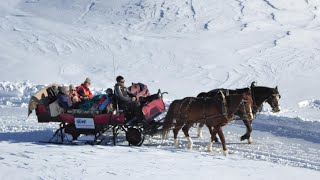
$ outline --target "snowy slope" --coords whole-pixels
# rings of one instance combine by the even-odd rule
[[[320,1],[316,0],[134,0],[12,0],[0,3],[0,65],[1,69],[0,84],[0,163],[0,179],[14,178],[21,179],[20,175],[12,175],[11,172],[21,168],[27,168],[25,179],[58,179],[75,177],[89,179],[102,169],[87,169],[83,159],[91,166],[102,167],[109,162],[109,158],[117,157],[115,170],[103,174],[100,178],[109,177],[120,180],[126,175],[137,179],[141,176],[154,178],[152,174],[165,175],[174,174],[187,179],[198,174],[191,169],[201,167],[202,177],[214,177],[213,171],[225,172],[224,180],[231,177],[273,179],[285,174],[284,179],[292,179],[304,176],[311,178],[319,174],[320,124],[320,98],[318,94],[320,65],[319,33],[320,27]],[[69,84],[80,84],[87,76],[92,79],[94,93],[101,93],[104,88],[113,87],[116,75],[124,75],[127,85],[131,82],[145,82],[153,93],[159,88],[170,93],[166,97],[167,102],[187,96],[195,96],[200,92],[207,91],[218,87],[229,88],[248,87],[253,80],[262,86],[278,87],[281,95],[281,112],[276,114],[270,112],[270,107],[265,104],[263,113],[253,122],[255,145],[238,144],[238,137],[245,132],[243,124],[236,122],[225,127],[228,145],[232,153],[228,159],[221,157],[221,152],[216,152],[212,155],[205,152],[208,134],[202,139],[195,139],[196,150],[188,152],[185,147],[186,142],[181,133],[182,146],[180,150],[171,149],[172,138],[162,144],[160,139],[152,140],[141,148],[133,148],[108,146],[96,147],[58,147],[35,143],[49,136],[57,124],[37,124],[35,116],[26,119],[26,105],[31,95],[45,85],[54,82]],[[57,172],[49,170],[70,154],[74,155],[67,160],[67,164],[79,164],[70,166],[77,172],[68,176],[56,176]],[[165,157],[174,159],[184,159],[177,162],[169,162],[173,168],[169,171]],[[55,170],[69,174],[64,165]],[[149,166],[153,166],[152,172],[139,173]],[[136,158],[143,160],[135,170]],[[45,163],[47,169],[37,174]],[[235,169],[232,174],[228,174],[230,168]],[[127,170],[121,166],[129,163]],[[64,156],[59,156],[55,151],[61,152]],[[100,155],[101,159],[93,160]],[[215,148],[221,150],[218,144]],[[86,151],[92,152],[87,156]]]

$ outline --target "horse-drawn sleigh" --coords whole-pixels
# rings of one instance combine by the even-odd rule
[[[174,100],[170,105],[165,117],[158,121],[154,121],[156,117],[165,112],[165,105],[161,96],[146,102],[142,107],[143,116],[141,120],[136,116],[128,116],[128,112],[120,110],[120,111],[107,112],[102,113],[99,111],[90,112],[71,110],[65,112],[56,117],[51,117],[48,111],[48,104],[54,100],[53,86],[48,87],[34,95],[31,99],[29,105],[29,114],[34,108],[37,114],[38,122],[60,122],[59,128],[48,142],[52,142],[65,143],[65,134],[71,135],[73,140],[76,140],[80,134],[90,135],[94,135],[94,140],[90,143],[95,144],[100,144],[103,140],[103,134],[108,130],[112,130],[113,144],[116,144],[116,137],[121,130],[126,133],[126,139],[130,144],[139,146],[143,143],[145,135],[152,135],[160,133],[165,137],[172,128],[174,133],[174,145],[178,146],[177,134],[181,128],[188,140],[188,148],[192,149],[192,141],[188,132],[194,123],[199,123],[208,127],[211,137],[208,146],[208,150],[212,152],[212,145],[217,134],[219,135],[225,155],[227,153],[227,149],[224,136],[222,131],[222,127],[233,120],[236,115],[244,122],[247,128],[247,133],[241,137],[241,140],[248,139],[249,144],[251,140],[250,134],[252,130],[251,124],[256,115],[260,110],[263,102],[268,102],[274,112],[280,111],[279,104],[280,95],[277,87],[275,88],[256,86],[252,83],[250,88],[237,89],[233,90],[221,89],[216,89],[205,93],[201,93],[196,97],[188,97],[178,100]]]

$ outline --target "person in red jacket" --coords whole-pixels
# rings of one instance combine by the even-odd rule
[[[89,99],[92,99],[93,95],[89,88],[91,84],[91,80],[88,78],[86,78],[83,84],[82,84],[76,88],[77,92],[78,95],[81,100],[81,101]]]

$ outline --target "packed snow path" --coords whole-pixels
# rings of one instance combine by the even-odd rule
[[[254,143],[249,145],[246,141],[240,142],[239,137],[244,134],[245,128],[242,122],[238,121],[231,123],[223,128],[226,137],[227,145],[230,151],[229,157],[233,157],[235,153],[249,159],[260,160],[300,167],[316,170],[320,170],[320,122],[307,122],[296,119],[284,117],[280,117],[268,114],[261,114],[258,118],[254,120],[253,125],[254,129],[252,135],[254,139]],[[39,143],[40,140],[48,140],[52,134],[54,129],[58,127],[57,123],[44,124],[38,123],[35,114],[26,119],[26,108],[0,108],[0,142],[24,144],[24,146],[35,146],[46,147],[49,145]],[[142,147],[138,147],[142,151],[147,148],[149,152],[153,149],[156,151],[162,150],[167,151],[188,152],[187,147],[187,141],[182,132],[179,133],[180,145],[179,150],[173,147],[172,131],[168,139],[162,140],[159,136],[151,137],[147,137]],[[204,137],[200,139],[196,137],[196,128],[192,128],[190,133],[193,139],[194,143],[192,152],[208,156],[218,157],[222,156],[221,147],[219,143],[214,144],[214,153],[207,153],[207,144],[210,137],[208,131],[204,128]],[[127,144],[123,134],[120,134],[118,141],[118,146],[126,146]],[[0,160],[5,161],[9,166],[10,162],[6,162],[5,157],[12,152],[1,152]],[[81,149],[82,145],[69,148]],[[112,146],[111,140],[106,146]],[[21,156],[27,156],[27,154],[22,153]],[[126,147],[129,149],[134,147]]]

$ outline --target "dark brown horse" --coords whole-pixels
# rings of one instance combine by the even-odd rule
[[[257,113],[261,111],[263,102],[267,102],[271,107],[273,112],[278,112],[280,111],[279,100],[281,97],[280,95],[277,87],[273,88],[260,86],[255,86],[253,81],[250,88],[246,88],[233,90],[223,89],[217,89],[210,91],[207,93],[201,93],[197,96],[200,97],[215,97],[221,91],[225,94],[240,94],[249,90],[251,93],[253,101],[254,106],[253,107],[253,113],[255,117]],[[252,139],[251,135],[252,129],[252,121],[249,121],[244,119],[240,117],[243,121],[247,129],[245,134],[241,137],[241,141],[247,139],[249,144],[252,143]],[[202,137],[202,128],[204,124],[200,122],[198,130],[198,137]]]
[[[190,137],[188,132],[190,128],[195,123],[204,123],[208,128],[211,134],[210,142],[208,146],[208,150],[212,152],[212,144],[215,136],[218,132],[223,148],[225,156],[228,153],[224,137],[222,130],[222,127],[232,120],[234,113],[240,110],[244,116],[249,120],[253,118],[252,112],[252,108],[253,102],[250,95],[246,94],[240,94],[225,96],[221,93],[222,97],[204,98],[187,97],[180,100],[176,100],[171,103],[168,111],[164,121],[162,132],[164,137],[166,137],[174,123],[173,134],[174,132],[174,144],[177,148],[178,144],[177,137],[178,133],[181,128],[188,140],[188,148],[192,150],[192,145],[193,143]]]

